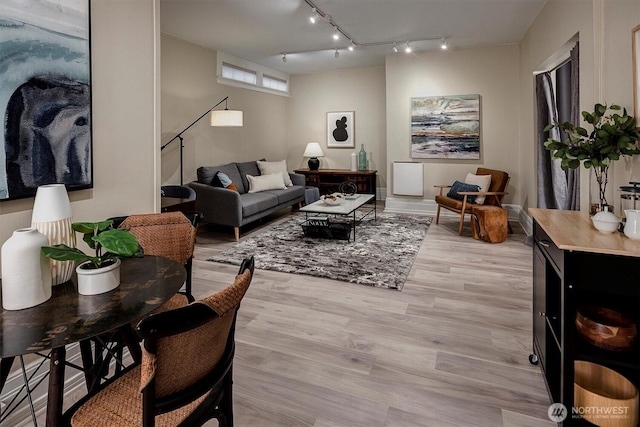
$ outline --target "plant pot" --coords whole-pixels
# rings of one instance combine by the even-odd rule
[[[119,286],[120,282],[120,272],[121,260],[117,259],[113,264],[95,269],[85,268],[91,261],[87,261],[79,265],[76,269],[78,284],[78,293],[84,295],[94,295],[108,292]]]

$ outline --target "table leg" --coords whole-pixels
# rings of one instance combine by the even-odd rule
[[[8,357],[0,359],[0,392],[1,392],[5,384],[9,374],[14,361],[15,357]]]
[[[64,377],[66,353],[66,347],[63,346],[52,349],[50,357],[50,371],[47,402],[47,408],[46,427],[54,427],[59,425],[59,420],[62,413],[64,386]]]

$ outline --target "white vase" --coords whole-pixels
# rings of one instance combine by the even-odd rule
[[[120,272],[121,260],[117,259],[115,263],[108,266],[95,269],[86,269],[82,267],[91,261],[87,261],[79,265],[76,269],[78,284],[78,293],[82,295],[94,295],[104,293],[112,290],[119,286],[120,282]]]
[[[41,247],[49,244],[48,238],[33,227],[15,230],[12,235],[2,246],[0,255],[1,259],[2,281],[2,307],[7,310],[18,310],[38,305],[48,300],[51,296],[51,279],[49,259],[41,254]]]
[[[72,228],[72,214],[71,205],[64,184],[51,184],[38,187],[35,198],[32,216],[31,225],[49,238],[49,245],[65,244],[70,247],[76,247],[76,240],[75,233]],[[74,270],[74,261],[60,261],[50,260],[52,283],[54,285],[58,285],[70,280]]]

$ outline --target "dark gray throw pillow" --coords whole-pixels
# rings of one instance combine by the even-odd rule
[[[476,192],[480,191],[480,186],[472,184],[469,184],[462,182],[456,180],[452,185],[448,193],[447,192],[447,196],[459,200],[463,200],[464,196],[457,193],[460,192]],[[474,204],[477,196],[467,196],[467,201]]]

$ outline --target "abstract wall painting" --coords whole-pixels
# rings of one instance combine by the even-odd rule
[[[34,196],[39,185],[63,182],[69,191],[93,187],[92,158],[89,0],[3,0],[0,4],[0,111],[3,127],[0,133],[0,201]]]
[[[435,96],[411,98],[411,158],[428,159],[450,159],[471,160],[480,158],[480,95],[470,95]]]
[[[346,111],[344,112],[327,112],[327,148],[355,148],[354,119],[355,111]]]

